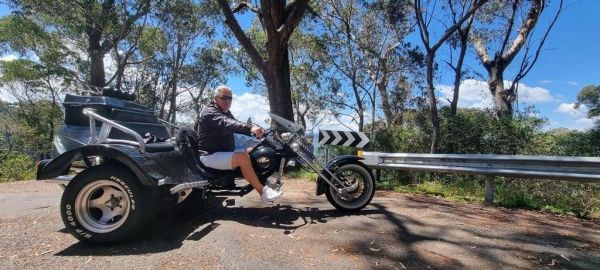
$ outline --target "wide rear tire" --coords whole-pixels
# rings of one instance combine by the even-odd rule
[[[149,222],[155,218],[160,206],[160,197],[158,188],[144,187],[132,172],[121,166],[109,164],[105,164],[89,168],[77,175],[67,186],[62,196],[60,210],[63,221],[68,231],[81,241],[93,244],[113,244],[129,239],[139,233]]]
[[[356,185],[356,189],[345,196],[338,194],[334,188],[330,186],[327,188],[325,193],[328,200],[334,207],[341,211],[357,211],[369,204],[373,197],[375,192],[375,182],[372,176],[367,169],[360,165],[352,163],[341,166],[337,170],[333,172],[341,181],[345,181],[348,186]]]

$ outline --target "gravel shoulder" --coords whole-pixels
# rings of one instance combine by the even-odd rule
[[[533,211],[508,209],[460,202],[451,202],[428,196],[379,191],[370,205],[357,214],[339,213],[323,197],[314,196],[314,183],[302,180],[288,180],[284,186],[284,197],[272,205],[260,204],[256,192],[243,197],[215,198],[193,205],[164,207],[158,220],[141,235],[130,242],[116,246],[92,247],[78,242],[64,230],[58,209],[62,189],[56,185],[32,181],[6,183],[0,184],[0,269],[121,269],[125,267],[132,269],[323,269],[457,269],[466,268],[489,269],[600,269],[600,222],[596,220],[585,220]]]

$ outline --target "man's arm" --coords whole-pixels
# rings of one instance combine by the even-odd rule
[[[251,135],[251,127],[246,125],[246,124],[234,119],[230,118],[223,114],[211,114],[207,116],[208,128],[221,128],[226,129],[232,132],[247,135]]]

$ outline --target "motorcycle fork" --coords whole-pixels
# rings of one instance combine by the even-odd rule
[[[305,154],[298,150],[297,155],[306,162],[310,168],[316,172],[323,180],[336,190],[337,193],[342,195],[347,194],[352,191],[356,189],[357,185],[348,186],[331,172],[331,171],[321,164],[319,161],[315,160],[314,161],[318,166],[314,165],[311,159],[308,158]],[[323,174],[323,171],[326,171],[330,175],[333,180],[337,182],[339,186],[342,186],[342,188],[337,188],[335,184],[328,177]]]

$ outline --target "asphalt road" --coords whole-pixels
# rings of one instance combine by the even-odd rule
[[[517,210],[447,201],[432,197],[378,191],[372,203],[358,214],[350,215],[338,212],[322,197],[314,197],[314,183],[300,180],[289,180],[284,186],[284,197],[273,205],[260,204],[258,194],[252,193],[242,198],[212,198],[200,204],[182,207],[170,206],[163,208],[159,219],[140,236],[128,243],[116,246],[94,247],[79,243],[64,230],[58,209],[61,191],[58,186],[31,181],[0,184],[0,269],[289,269],[521,269],[600,269],[600,222],[572,218],[525,210]]]

